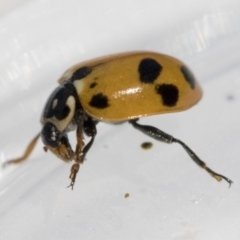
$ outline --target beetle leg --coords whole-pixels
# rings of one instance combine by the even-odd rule
[[[83,126],[84,132],[88,137],[91,137],[91,139],[83,149],[81,153],[81,155],[79,155],[76,161],[76,162],[83,163],[85,156],[90,149],[94,141],[95,137],[97,133],[96,126],[96,122],[90,117],[88,117],[84,122],[84,128]]]
[[[204,169],[213,177],[217,180],[220,181],[223,179],[229,183],[229,188],[233,182],[228,178],[222,175],[215,172],[209,168],[207,167],[206,163],[201,160],[187,145],[180,140],[175,138],[172,136],[154,127],[146,125],[141,125],[137,123],[137,120],[132,120],[128,122],[134,126],[132,127],[134,127],[142,132],[147,135],[155,139],[166,143],[170,143],[174,142],[180,144],[185,150],[194,162],[198,165]]]
[[[77,141],[75,153],[75,159],[77,159],[79,155],[81,155],[84,145],[85,147],[83,132],[83,119],[80,120],[82,121],[79,121],[76,134]]]
[[[40,135],[41,134],[37,134],[31,141],[28,145],[24,153],[21,157],[15,159],[9,160],[4,163],[4,168],[7,165],[13,164],[17,164],[23,162],[28,159],[29,155],[31,154],[35,147],[38,139],[39,139]]]
[[[79,155],[76,155],[75,158],[75,163],[73,164],[71,169],[69,178],[71,179],[71,182],[69,186],[67,187],[71,187],[73,191],[73,189],[75,182],[77,174],[80,168],[80,164],[83,163],[84,160],[87,153],[91,147],[93,143],[97,132],[96,127],[96,123],[91,119],[93,118],[87,117],[89,118],[85,121],[84,122],[83,127],[84,131],[87,136],[91,137],[91,139],[87,144],[81,151],[75,153]]]
[[[58,146],[55,148],[50,147],[48,146],[44,146],[44,149],[45,151],[50,150],[52,153],[65,162],[69,162],[73,160],[74,158],[74,153],[69,142],[67,135],[63,135],[65,136],[62,136]]]
[[[70,176],[69,177],[71,180],[71,182],[69,186],[68,185],[68,189],[70,186],[72,189],[72,191],[75,183],[75,180],[78,172],[80,168],[80,163],[74,163],[71,168],[70,172]]]

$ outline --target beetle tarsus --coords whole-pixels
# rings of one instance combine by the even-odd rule
[[[69,186],[67,186],[72,188],[72,191],[75,183],[75,182],[77,174],[80,168],[80,163],[74,163],[71,168],[71,172],[69,178],[72,180]]]
[[[209,168],[207,166],[204,168],[209,174],[210,172],[211,176],[213,176],[217,181],[221,181],[223,178],[227,183],[228,181],[229,187],[230,189],[232,182],[233,184],[233,181],[226,177],[213,171]]]
[[[72,191],[74,187],[75,181],[71,181],[70,185],[66,188],[71,188]]]

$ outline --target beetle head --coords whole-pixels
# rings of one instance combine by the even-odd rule
[[[67,132],[75,129],[76,127],[75,114],[77,106],[76,93],[74,86],[70,83],[66,83],[55,89],[55,90],[50,96],[44,108],[41,119],[41,123],[43,124],[41,135],[42,140],[46,148],[51,150],[55,154],[62,159],[68,161],[73,153],[67,137]]]

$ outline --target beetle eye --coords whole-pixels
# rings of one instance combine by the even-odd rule
[[[44,144],[45,145],[50,147],[55,148],[59,145],[60,141],[60,133],[58,129],[57,129],[55,125],[50,122],[47,122],[43,127],[41,133],[41,137]]]

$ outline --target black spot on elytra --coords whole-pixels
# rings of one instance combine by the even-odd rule
[[[171,84],[162,84],[160,85],[156,85],[156,92],[161,95],[162,100],[164,105],[169,107],[173,107],[177,104],[179,96],[179,91],[177,87],[175,85]]]
[[[72,76],[70,80],[72,82],[76,81],[74,80],[79,80],[84,78],[89,75],[92,71],[92,68],[90,67],[84,66],[86,67],[82,67],[75,71]]]
[[[91,83],[89,87],[92,88],[94,88],[97,84],[98,83],[94,82],[92,83]]]
[[[102,94],[102,93],[98,93],[100,94],[93,95],[91,101],[89,103],[90,106],[101,109],[107,108],[109,106],[108,101],[108,97]]]
[[[185,80],[189,83],[191,88],[194,89],[195,87],[195,80],[194,76],[190,70],[185,66],[182,66],[181,68],[181,72],[183,73]]]
[[[156,60],[149,58],[144,58],[140,63],[138,69],[138,71],[140,75],[140,81],[144,83],[153,83],[158,77],[161,72],[162,68],[162,67]]]

